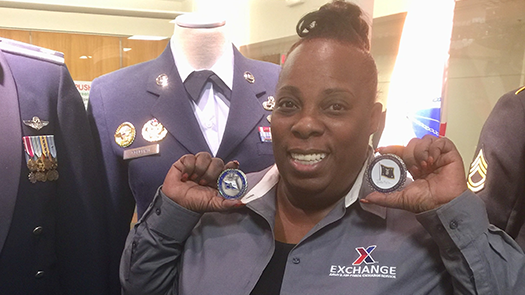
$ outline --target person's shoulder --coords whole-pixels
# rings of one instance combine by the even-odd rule
[[[522,99],[525,99],[525,86],[523,86],[519,88],[514,91],[511,91],[511,93],[512,93],[516,96]]]
[[[499,110],[518,110],[518,108],[525,108],[525,86],[509,91],[501,96],[495,104],[493,112],[497,112]]]
[[[61,52],[38,46],[22,42],[4,38],[0,38],[0,50],[8,55],[10,54],[20,56],[25,58],[29,61],[49,63],[59,65],[64,65],[64,54]]]

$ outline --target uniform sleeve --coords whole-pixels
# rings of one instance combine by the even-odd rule
[[[501,230],[489,224],[484,204],[476,195],[467,190],[463,194],[447,204],[435,210],[428,211],[417,215],[417,219],[431,235],[439,247],[441,258],[446,268],[453,279],[454,294],[520,294],[525,288],[525,257],[521,249],[511,237]]]
[[[83,102],[66,67],[62,65],[58,71],[56,87],[58,87],[57,110],[57,127],[55,131],[55,142],[57,149],[58,170],[60,174],[57,181],[56,220],[56,249],[60,282],[64,294],[108,294],[108,260],[107,251],[108,241],[105,205],[104,200],[107,196],[107,191],[103,188],[100,176],[100,162],[97,157]]]
[[[513,91],[501,97],[495,106],[484,125],[481,132],[476,155],[483,154],[486,164],[486,177],[483,187],[474,190],[486,203],[490,222],[508,233],[511,237],[516,238],[525,220],[525,137],[523,133],[525,126],[525,90],[517,96]]]
[[[127,167],[127,163],[123,162],[122,158],[118,159],[113,150],[114,139],[113,134],[114,130],[109,130],[107,123],[107,117],[112,115],[107,113],[104,103],[105,83],[102,77],[94,80],[90,93],[88,108],[88,118],[90,123],[98,153],[103,162],[103,170],[100,175],[100,177],[109,191],[109,195],[106,200],[106,209],[108,212],[108,222],[110,250],[110,273],[111,294],[120,294],[120,285],[118,276],[120,259],[126,238],[130,228],[130,224],[133,214],[135,206],[134,198],[128,184]]]
[[[120,266],[120,278],[123,290],[122,294],[129,295],[135,294],[139,295],[146,294],[178,294],[178,278],[180,259],[182,254],[184,243],[199,220],[201,215],[180,206],[164,195],[159,188],[153,201],[142,217],[128,235]]]

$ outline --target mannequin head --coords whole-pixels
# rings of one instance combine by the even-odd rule
[[[199,14],[185,14],[179,16],[174,20],[175,26],[174,33],[171,40],[172,48],[178,54],[184,56],[191,66],[197,70],[204,69],[208,69],[213,66],[218,59],[224,52],[227,46],[232,46],[226,37],[225,28],[225,20],[216,16],[203,15]]]

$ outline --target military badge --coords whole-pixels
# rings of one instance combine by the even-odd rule
[[[272,96],[268,96],[267,101],[263,102],[262,106],[263,106],[264,109],[268,111],[272,111],[274,109],[275,105],[275,98]]]
[[[407,173],[406,167],[402,159],[396,155],[392,154],[384,154],[376,157],[372,160],[367,168],[365,175],[370,186],[375,190],[382,193],[389,193],[400,189],[406,181]]]
[[[39,117],[35,116],[30,120],[23,120],[23,122],[25,125],[30,127],[36,130],[40,130],[41,129],[49,124],[49,121],[41,120]]]
[[[244,72],[244,76],[245,80],[251,84],[254,84],[255,82],[255,78],[252,73],[248,72],[250,71],[245,71],[247,72]]]
[[[258,128],[261,142],[272,142],[271,129],[271,127],[266,126],[262,126]]]
[[[39,136],[24,136],[23,141],[27,166],[30,172],[28,176],[29,181],[33,183],[51,181],[56,181],[59,177],[58,169],[57,152],[53,135],[41,135]]]
[[[168,86],[168,76],[165,74],[160,74],[156,79],[156,84],[162,87],[164,87]]]
[[[165,127],[155,118],[152,119],[145,123],[142,129],[142,135],[144,139],[150,142],[155,142],[164,139],[167,134],[167,131]]]
[[[219,192],[225,199],[238,199],[242,197],[246,193],[247,187],[247,178],[245,174],[241,170],[237,169],[227,169],[220,174],[218,178],[217,184]]]
[[[474,192],[478,192],[482,190],[484,186],[488,169],[488,164],[485,159],[483,154],[483,150],[481,148],[471,165],[467,181],[467,185],[470,190]]]
[[[118,145],[122,147],[126,147],[130,146],[133,142],[135,138],[136,134],[136,130],[133,124],[129,122],[124,122],[118,126],[115,132],[114,137],[115,141]]]

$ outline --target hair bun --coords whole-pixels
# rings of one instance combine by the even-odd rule
[[[358,5],[338,0],[324,5],[316,11],[309,13],[300,19],[296,27],[296,32],[300,37],[309,39],[314,38],[328,38],[335,39],[351,43],[363,49],[369,50],[369,45],[368,34],[369,28],[367,23],[362,17],[363,13]]]

